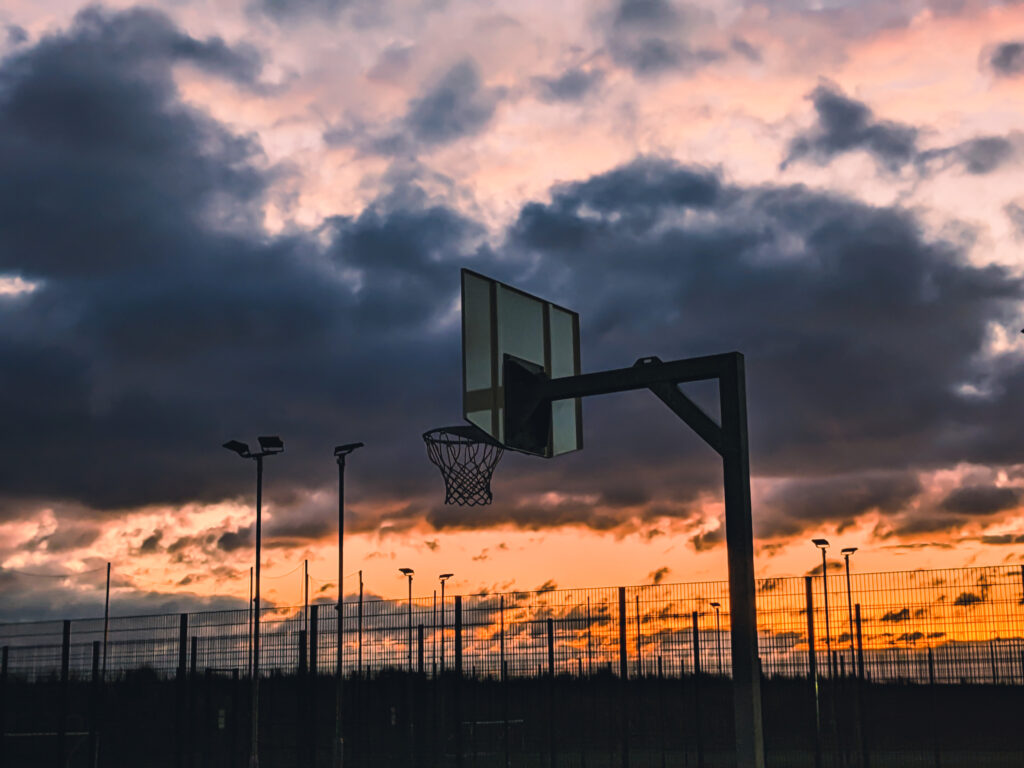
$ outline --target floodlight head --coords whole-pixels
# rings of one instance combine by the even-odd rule
[[[223,444],[223,447],[234,452],[243,457],[249,457],[250,454],[249,449],[247,444],[236,440],[231,440]]]
[[[444,581],[453,576],[453,573],[446,573],[444,574],[440,574],[438,578],[442,581]]]
[[[283,442],[279,436],[261,436],[257,438],[261,448],[264,453],[278,453],[284,450]]]
[[[846,547],[841,550],[841,554],[845,556],[851,555],[859,549],[856,547]]]
[[[350,443],[336,446],[334,449],[334,453],[335,457],[342,457],[346,456],[358,448],[364,447],[364,443],[360,442]]]
[[[414,570],[410,568],[399,568],[400,572],[405,575],[411,576],[414,572]]]
[[[828,549],[829,543],[826,539],[812,539],[812,543],[817,547],[823,549]]]
[[[711,602],[708,604],[712,607],[717,608],[715,609],[720,608],[720,603],[718,602]]]

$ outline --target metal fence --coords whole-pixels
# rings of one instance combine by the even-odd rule
[[[343,663],[346,674],[373,674],[388,668],[411,668],[432,677],[456,668],[469,677],[561,675],[678,676],[700,671],[712,675],[731,675],[728,582],[715,582],[557,590],[397,600],[368,599],[344,603]],[[761,579],[756,584],[761,672],[768,678],[807,677],[813,662],[822,677],[844,677],[862,669],[864,677],[875,682],[908,681],[946,683],[1024,684],[1024,565],[844,575]],[[237,610],[111,618],[105,645],[102,619],[0,624],[0,645],[7,674],[32,681],[60,674],[66,639],[70,676],[89,677],[95,642],[104,647],[103,661],[108,679],[145,668],[167,678],[185,669],[238,670],[244,677],[251,668],[251,611]],[[260,611],[260,673],[288,673],[300,669],[333,674],[337,663],[337,611],[334,604],[318,604],[308,609],[279,607]]]

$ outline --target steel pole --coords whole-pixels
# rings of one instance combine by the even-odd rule
[[[412,592],[411,588],[412,582],[412,574],[408,574],[408,633],[408,668],[411,673],[412,669],[412,599]]]
[[[255,592],[254,603],[253,638],[253,662],[250,761],[250,768],[258,768],[259,762],[258,752],[259,748],[259,665],[260,589],[261,519],[263,456],[258,454],[255,457],[257,469],[256,514]]]
[[[441,632],[441,662],[440,667],[443,674],[445,666],[445,580],[441,580],[441,622],[440,626]]]
[[[826,630],[826,649],[828,656],[828,662],[827,667],[829,671],[829,677],[834,678],[833,664],[831,650],[829,607],[828,595],[827,572],[826,549],[822,547],[823,575],[823,583],[824,603]]]
[[[343,692],[343,554],[344,528],[344,486],[345,454],[337,455],[339,491],[338,496],[338,581],[336,644],[337,648],[336,669],[336,718],[335,741],[335,768],[344,768],[344,742],[343,719],[344,715]]]
[[[103,649],[102,670],[100,679],[104,682],[107,668],[107,655],[109,628],[110,591],[111,571],[111,563],[108,561],[106,572],[106,584],[103,637]]]
[[[845,558],[846,580],[848,603],[848,609],[850,636],[851,664],[851,675],[854,668],[855,659],[854,625],[850,568],[850,555],[846,553]]]
[[[738,352],[725,355],[719,380],[724,488],[726,537],[730,603],[731,651],[737,765],[746,768],[765,768],[761,702],[761,677],[759,664],[753,552],[753,543],[744,359]]]
[[[722,659],[721,639],[720,620],[720,610],[717,606],[715,609],[716,613],[716,640],[717,652],[718,674],[721,676],[723,672]]]

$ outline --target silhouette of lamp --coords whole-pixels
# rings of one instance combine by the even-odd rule
[[[262,487],[263,457],[283,452],[284,448],[283,442],[279,436],[259,436],[260,451],[252,452],[247,444],[236,440],[231,440],[223,444],[223,447],[246,459],[255,459],[257,469],[256,502],[255,581],[253,635],[252,696],[250,759],[250,768],[259,768],[259,737],[258,732],[259,710],[259,638],[260,616],[260,579]]]
[[[408,581],[408,666],[410,673],[412,670],[412,578],[415,570],[408,568],[400,568],[399,571],[407,577]]]
[[[445,611],[446,607],[445,596],[445,587],[446,581],[454,575],[453,573],[445,573],[438,576],[441,586],[441,650],[440,654],[441,658],[441,672],[444,673],[445,663]]]
[[[833,662],[831,650],[830,626],[826,553],[829,546],[829,542],[825,538],[812,539],[812,543],[822,551],[822,570],[826,632],[826,647],[828,659],[829,676],[834,678]]]
[[[844,557],[845,563],[845,569],[848,604],[848,612],[851,656],[850,657],[850,669],[852,674],[854,667],[855,655],[854,632],[854,623],[852,597],[852,592],[850,566],[850,557],[859,549],[856,547],[847,547],[840,550]]]

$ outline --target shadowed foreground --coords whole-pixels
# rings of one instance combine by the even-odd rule
[[[346,680],[346,766],[577,766],[581,768],[636,766],[731,766],[731,681],[708,675],[621,680],[605,672],[587,677],[457,678],[450,674],[435,679],[389,669],[371,678]],[[145,668],[109,683],[104,694],[90,681],[72,680],[67,683],[67,711],[62,710],[64,687],[58,678],[29,682],[10,677],[3,692],[3,765],[91,767],[95,751],[102,766],[242,768],[248,764],[250,684],[233,671],[200,670],[179,681],[162,679]],[[1024,700],[1024,686],[955,684],[859,684],[852,678],[820,683],[819,695],[823,766],[861,766],[865,750],[871,766],[971,767],[1024,765],[1024,734],[1018,726]],[[270,767],[331,766],[334,723],[334,678],[299,674],[268,676],[261,686],[261,766]],[[814,766],[816,737],[814,689],[807,679],[766,679],[763,684],[766,753],[769,766]],[[60,738],[62,717],[67,735]]]

